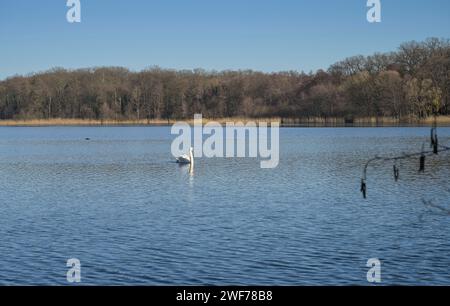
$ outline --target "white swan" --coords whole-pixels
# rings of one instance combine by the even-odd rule
[[[185,154],[177,158],[177,163],[184,164],[191,164],[191,166],[194,162],[193,149],[191,146],[189,153],[189,156]]]

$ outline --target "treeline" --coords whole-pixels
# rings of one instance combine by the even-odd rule
[[[202,70],[176,71],[155,67],[139,72],[132,72],[124,68],[115,67],[69,70],[56,68],[46,72],[25,76],[15,76],[0,82],[0,119],[38,119],[67,118],[109,120],[175,119],[192,118],[194,113],[202,113],[204,117],[214,118],[244,116],[253,117],[310,118],[314,117],[327,118],[333,117],[346,118],[364,117],[425,118],[434,114],[450,115],[450,40],[431,38],[423,42],[410,42],[402,44],[396,52],[352,57],[332,65],[327,71],[320,70],[309,74],[294,72],[265,73],[252,71],[234,71],[212,72]]]

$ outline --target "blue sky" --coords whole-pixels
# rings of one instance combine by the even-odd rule
[[[348,56],[395,50],[402,41],[421,40],[432,36],[450,38],[450,0],[382,0],[382,24],[369,24],[366,19],[366,0],[82,0],[82,21],[79,25],[66,22],[66,0],[0,0],[0,79],[17,74],[24,74],[46,70],[52,67],[79,68],[97,66],[122,66],[137,70],[156,65],[166,68],[184,69],[203,68],[208,70],[241,69],[251,69],[264,71],[297,70],[309,71],[327,67],[334,62]]]

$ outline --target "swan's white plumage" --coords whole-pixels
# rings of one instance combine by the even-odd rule
[[[193,152],[193,148],[191,146],[189,156],[185,154],[177,158],[177,163],[189,164],[193,164],[194,162]]]

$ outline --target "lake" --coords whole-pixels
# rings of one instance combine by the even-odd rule
[[[430,133],[428,128],[280,128],[280,163],[276,169],[261,169],[258,158],[198,158],[193,172],[175,163],[169,150],[173,137],[169,127],[1,127],[0,132],[0,285],[29,285],[66,284],[67,259],[80,259],[82,284],[119,285],[344,285],[349,284],[366,285],[367,261],[377,257],[381,262],[382,284],[450,285],[450,215],[442,210],[425,205],[424,200],[450,209],[450,155],[444,153],[427,159],[425,173],[418,173],[419,159],[405,160],[400,163],[400,180],[395,183],[391,163],[378,163],[368,170],[368,198],[364,200],[359,190],[363,166],[374,155],[391,155],[420,150]],[[450,144],[450,128],[439,128],[440,144]]]

